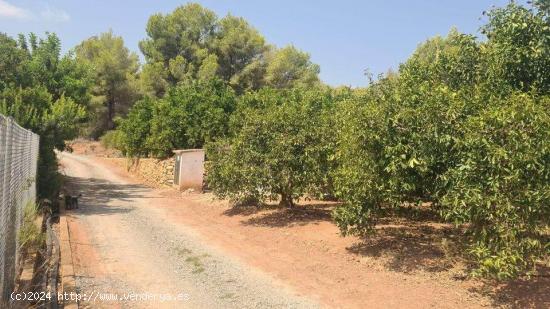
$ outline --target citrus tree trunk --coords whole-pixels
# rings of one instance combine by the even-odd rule
[[[292,208],[295,206],[291,195],[286,193],[281,193],[281,200],[279,205],[282,206],[289,207],[287,208]]]

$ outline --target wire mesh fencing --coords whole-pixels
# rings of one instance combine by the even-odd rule
[[[0,293],[0,304],[8,301],[15,285],[16,271],[19,260],[19,250],[20,246],[17,235],[23,221],[25,206],[35,202],[36,194],[36,178],[39,142],[39,136],[19,126],[13,119],[0,115]]]

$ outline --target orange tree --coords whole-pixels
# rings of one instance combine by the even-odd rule
[[[547,228],[549,224],[550,164],[548,91],[550,71],[550,28],[546,11],[511,4],[503,8],[497,8],[488,13],[489,19],[483,30],[489,40],[479,43],[474,37],[453,31],[445,38],[435,38],[423,44],[398,72],[371,85],[364,95],[348,101],[338,109],[338,146],[334,150],[339,163],[334,173],[337,194],[345,203],[334,212],[336,222],[344,234],[365,234],[372,232],[377,219],[385,209],[407,203],[430,202],[443,218],[467,228],[469,255],[476,266],[476,274],[493,276],[500,279],[515,277],[532,269],[541,258],[547,257],[550,250]]]
[[[327,177],[327,161],[331,148],[327,138],[327,131],[323,121],[332,104],[330,93],[322,91],[264,89],[254,93],[248,93],[241,98],[239,108],[232,118],[232,136],[218,142],[209,144],[207,148],[207,155],[210,162],[208,166],[208,185],[218,197],[231,199],[236,202],[262,202],[279,198],[282,205],[292,207],[295,201],[307,193],[317,192],[325,186]]]

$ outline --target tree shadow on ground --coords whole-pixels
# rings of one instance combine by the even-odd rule
[[[346,249],[350,252],[362,256],[372,257],[382,262],[384,266],[393,271],[405,273],[411,273],[417,271],[424,271],[430,273],[437,273],[450,271],[450,277],[456,280],[465,280],[469,278],[468,274],[469,270],[463,255],[465,241],[461,240],[464,234],[462,230],[451,225],[434,222],[413,222],[403,218],[384,218],[377,228],[376,234],[362,239]],[[499,283],[489,280],[483,281],[473,280],[474,286],[468,290],[472,293],[488,297],[494,307],[531,308],[550,308],[550,268],[546,266],[540,266],[537,275],[527,279],[521,279]]]
[[[234,206],[223,213],[228,216],[245,216],[251,218],[241,221],[242,225],[272,227],[287,227],[299,225],[316,224],[320,222],[332,220],[331,212],[334,207],[334,203],[316,203],[318,204],[297,205],[292,208],[281,207],[277,205],[247,206]]]
[[[470,289],[471,292],[483,295],[489,297],[492,301],[492,306],[497,307],[524,308],[550,308],[550,267],[546,266],[540,266],[537,275],[533,276],[529,279],[525,278],[502,283],[486,282],[480,287],[475,287]]]
[[[446,271],[453,267],[452,260],[448,258],[450,253],[446,250],[451,250],[447,245],[458,237],[458,232],[454,229],[447,226],[424,224],[392,225],[378,225],[376,234],[365,238],[346,249],[354,254],[376,258],[383,258],[384,263],[387,268],[394,271],[407,273],[416,271],[439,272]]]
[[[115,213],[126,213],[132,210],[131,202],[136,198],[146,198],[145,193],[149,189],[143,185],[129,184],[123,184],[111,182],[102,179],[92,178],[85,178],[68,176],[64,176],[65,183],[64,187],[67,193],[73,196],[82,195],[79,199],[79,205],[78,209],[68,210],[72,212],[77,212],[82,214],[107,215]]]
[[[277,205],[267,204],[263,205],[236,205],[228,209],[223,212],[224,215],[232,217],[233,216],[249,216],[264,212],[271,210],[280,209],[281,207]]]

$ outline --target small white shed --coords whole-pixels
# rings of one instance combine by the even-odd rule
[[[201,192],[203,188],[204,166],[205,154],[204,149],[188,149],[186,150],[178,150],[172,151],[175,153],[174,176],[174,185],[181,190],[189,189],[193,189]]]

